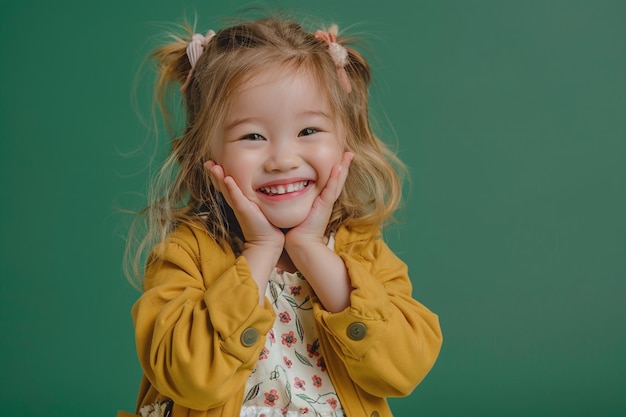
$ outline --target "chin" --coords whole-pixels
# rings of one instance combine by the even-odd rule
[[[305,220],[306,216],[299,218],[301,217],[293,218],[294,217],[288,218],[283,217],[281,218],[277,218],[267,219],[276,227],[282,229],[290,229],[295,227],[302,223]]]

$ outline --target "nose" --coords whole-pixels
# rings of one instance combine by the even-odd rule
[[[293,140],[280,140],[272,143],[269,149],[269,153],[265,163],[265,170],[268,172],[286,171],[300,167],[301,161],[302,161],[298,150],[298,147]]]

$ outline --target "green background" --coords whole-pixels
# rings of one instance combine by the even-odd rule
[[[626,416],[626,194],[626,27],[625,1],[313,1],[271,3],[315,15],[365,36],[374,74],[372,105],[381,128],[410,167],[412,180],[403,223],[387,233],[389,243],[409,265],[416,297],[439,314],[446,340],[435,368],[409,398],[390,401],[396,416]],[[236,14],[244,1],[64,1],[2,0],[0,8],[0,155],[1,201],[0,304],[1,329],[0,414],[26,416],[112,416],[118,408],[133,411],[140,374],[134,347],[130,309],[138,294],[123,278],[121,262],[127,218],[118,209],[137,206],[143,191],[152,141],[140,119],[150,113],[146,77],[139,79],[136,110],[131,94],[142,60],[166,24],[198,11],[198,29],[219,28],[219,18]]]

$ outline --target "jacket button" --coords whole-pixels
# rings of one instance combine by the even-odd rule
[[[380,414],[376,411],[375,411],[371,413],[370,417],[380,417]]]
[[[241,342],[243,346],[248,347],[252,346],[253,345],[257,342],[259,336],[258,331],[254,328],[248,328],[242,333],[241,338]]]
[[[349,338],[356,341],[361,340],[366,336],[367,330],[366,326],[363,323],[357,322],[351,324],[348,328],[347,332]]]

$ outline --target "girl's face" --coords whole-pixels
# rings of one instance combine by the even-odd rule
[[[293,71],[273,68],[261,72],[242,85],[233,96],[230,107],[214,149],[213,160],[222,166],[226,175],[232,177],[248,199],[258,205],[270,223],[279,228],[292,228],[303,222],[309,213],[315,199],[325,187],[333,166],[341,161],[344,148],[344,133],[332,113],[326,95],[307,71]]]

